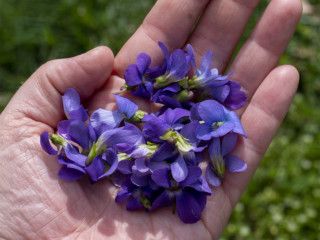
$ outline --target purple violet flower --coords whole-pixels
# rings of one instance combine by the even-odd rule
[[[228,110],[215,100],[206,100],[196,105],[195,105],[191,111],[191,115],[193,119],[199,121],[198,125],[196,129],[197,135],[196,135],[199,140],[203,140],[207,141],[213,138],[223,136],[230,132],[233,132],[245,136],[245,133],[240,121],[236,113]]]
[[[150,67],[149,69],[151,63],[151,59],[149,55],[145,53],[140,53],[136,59],[136,63],[134,64],[129,65],[125,72],[124,77],[128,88],[134,95],[139,96],[145,98],[150,98],[152,94],[153,90],[153,85],[148,75],[151,71]]]
[[[235,173],[244,172],[247,168],[247,164],[242,160],[237,157],[230,154],[235,147],[237,142],[238,134],[230,133],[221,138],[214,138],[211,142],[209,148],[209,152],[210,160],[206,169],[206,179],[211,185],[216,187],[220,186],[225,173],[225,168],[230,172]]]
[[[166,141],[168,141],[175,144],[179,150],[183,152],[187,152],[191,150],[191,146],[183,136],[177,132],[185,125],[181,122],[186,119],[189,120],[190,112],[184,109],[176,108],[174,109],[167,109],[164,113],[159,116],[152,114],[146,115],[143,119],[144,124],[143,131],[147,139],[152,142],[159,143]]]
[[[179,183],[174,180],[170,173],[170,170],[167,168],[159,169],[153,172],[152,179],[156,184],[164,189],[160,195],[153,201],[152,206],[152,210],[168,206],[175,202],[176,209],[179,217],[185,223],[194,223],[198,221],[205,206],[207,196],[211,195],[211,191],[206,181],[202,176],[201,168],[194,166],[188,168],[188,175],[185,180]]]
[[[229,79],[229,75],[221,75],[217,69],[213,67],[213,53],[209,51],[205,53],[198,68],[196,67],[195,54],[190,44],[183,49],[177,49],[170,52],[164,44],[159,41],[159,46],[164,56],[162,63],[151,68],[151,58],[147,53],[138,54],[135,64],[131,64],[126,70],[124,76],[126,83],[123,89],[131,92],[132,94],[162,105],[158,112],[148,113],[141,111],[135,103],[121,95],[115,95],[116,110],[97,109],[89,116],[80,101],[80,97],[76,90],[71,88],[66,91],[62,98],[66,119],[58,123],[57,132],[52,134],[45,132],[40,135],[40,144],[44,151],[56,157],[60,165],[59,178],[68,181],[78,180],[86,174],[93,183],[108,177],[119,190],[115,202],[126,204],[127,210],[143,210],[152,211],[171,204],[181,220],[185,223],[194,223],[199,220],[206,204],[207,196],[213,194],[208,184],[216,187],[220,185],[225,175],[225,171],[238,173],[246,170],[248,164],[232,154],[237,142],[237,138],[246,135],[239,118],[234,111],[244,105],[247,97],[239,84]],[[208,159],[205,174],[201,171],[200,164],[204,159]],[[205,148],[208,148],[209,158],[204,156]]]
[[[191,89],[196,88],[201,88],[203,89],[209,87],[211,88],[221,86],[229,82],[228,76],[226,76],[220,75],[218,69],[214,68],[212,68],[212,64],[213,54],[211,51],[207,51],[202,58],[201,63],[199,69],[196,70],[195,75],[195,76],[188,81],[189,86]]]
[[[116,197],[115,200],[118,204],[126,203],[126,206],[127,210],[131,211],[142,210],[150,210],[152,206],[152,202],[154,197],[153,195],[156,193],[156,189],[152,189],[152,188],[148,186],[146,187],[139,187],[133,184],[130,180],[131,179],[126,179],[121,185]]]
[[[164,56],[164,62],[162,66],[163,71],[162,75],[156,78],[155,83],[155,88],[159,89],[160,88],[167,86],[173,83],[178,82],[186,77],[189,72],[194,61],[194,57],[189,55],[189,51],[185,51],[181,49],[177,49],[170,53],[169,52],[168,48],[161,42],[159,42],[159,46]]]
[[[75,180],[87,173],[93,182],[111,174],[116,170],[118,162],[117,154],[116,150],[119,144],[128,146],[133,147],[144,142],[144,139],[141,131],[133,125],[128,123],[123,127],[108,130],[101,133],[94,131],[90,124],[88,124],[79,120],[66,120],[68,121],[63,121],[60,127],[60,133],[48,135],[48,132],[44,132],[40,138],[40,142],[43,149],[50,155],[59,155],[59,163],[63,166],[59,175],[62,178],[66,180]],[[52,145],[56,145],[55,149]]]

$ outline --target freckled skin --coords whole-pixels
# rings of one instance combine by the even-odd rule
[[[161,61],[161,53],[158,49],[157,41],[162,41],[172,49],[182,46],[189,41],[199,55],[210,48],[216,54],[215,62],[220,70],[224,68],[254,7],[259,0],[238,1],[210,0],[162,0],[157,2],[142,25],[125,45],[114,59],[109,48],[99,47],[85,54],[72,58],[51,61],[39,68],[19,90],[0,116],[0,239],[96,239],[184,239],[217,239],[226,225],[232,210],[249,181],[278,128],[288,109],[297,87],[299,77],[296,69],[291,66],[276,67],[279,57],[290,39],[301,14],[301,5],[299,0],[287,0],[271,1],[254,33],[231,65],[234,79],[247,88],[249,99],[248,105],[239,112],[248,138],[240,142],[235,153],[248,164],[248,170],[240,174],[225,174],[223,185],[215,190],[215,194],[209,198],[200,222],[190,225],[182,224],[177,216],[173,215],[171,209],[164,209],[152,214],[142,212],[132,213],[114,203],[115,189],[106,181],[93,185],[85,179],[74,183],[60,181],[57,177],[59,166],[54,157],[50,157],[42,151],[39,142],[39,136],[44,131],[52,132],[58,121],[64,118],[60,94],[70,87],[77,89],[90,111],[99,107],[110,108],[114,106],[113,92],[117,92],[123,83],[120,77],[128,64],[133,63],[138,53],[145,51],[151,55],[155,63]],[[151,111],[153,106],[138,100],[143,110]],[[110,77],[112,71],[120,76]],[[200,19],[195,29],[194,26],[198,18]],[[272,32],[272,38],[266,36]]]

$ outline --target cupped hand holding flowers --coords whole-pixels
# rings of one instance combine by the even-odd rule
[[[284,0],[271,2],[252,35],[230,65],[230,74],[222,74],[249,16],[258,2],[254,0],[241,3],[234,1],[164,1],[158,1],[141,26],[114,59],[110,50],[102,46],[77,57],[51,61],[39,68],[19,90],[0,116],[0,155],[2,160],[0,189],[2,194],[0,204],[1,237],[5,239],[107,239],[195,239],[217,239],[226,224],[232,209],[235,205],[271,141],[287,111],[298,84],[298,72],[291,66],[276,66],[279,57],[290,38],[301,14],[301,6],[298,0]],[[112,95],[119,92],[124,83],[121,76],[127,80],[125,88],[137,96],[147,98],[147,102]],[[146,208],[155,213],[126,212],[121,205],[114,204],[113,200],[126,203],[127,210]],[[152,114],[149,100],[169,107]],[[172,208],[158,208],[174,204],[176,213],[185,222],[197,222],[191,225],[182,223],[172,212]],[[207,166],[198,165],[207,152]],[[71,183],[56,178],[58,171],[61,178],[68,180],[82,179]],[[120,191],[104,178],[109,178],[120,187]],[[44,153],[39,144],[40,134],[43,148],[54,157]],[[194,50],[189,46],[183,47],[185,42],[190,42]],[[246,90],[247,102],[241,87]],[[116,110],[111,109],[115,101],[117,106]],[[164,42],[159,50],[158,41]],[[139,121],[143,122],[141,127],[136,126]],[[83,175],[88,175],[94,185]],[[237,116],[233,111],[239,108]],[[214,187],[212,191],[207,183]]]

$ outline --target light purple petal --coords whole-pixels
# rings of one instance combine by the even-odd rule
[[[211,134],[212,130],[211,126],[206,124],[199,124],[196,129],[196,135],[198,139],[207,141],[211,139],[212,138]]]
[[[117,144],[125,144],[133,146],[137,146],[144,143],[145,142],[142,133],[139,128],[132,124],[126,123],[127,124],[123,127],[106,131],[102,133],[97,142],[100,145],[105,145],[109,147],[117,146]]]
[[[133,166],[133,170],[135,170],[142,174],[148,173],[149,172],[149,168],[146,165],[145,159],[144,158],[140,158],[135,160],[135,164]]]
[[[217,176],[213,171],[209,165],[206,169],[205,175],[207,180],[209,184],[215,187],[219,187],[221,185],[221,181],[219,177],[217,177]]]
[[[226,168],[227,168],[229,172],[237,173],[245,171],[247,168],[247,164],[242,160],[235,156],[229,155],[230,156],[226,156],[225,159]]]
[[[50,155],[57,155],[58,153],[58,151],[54,148],[53,147],[51,144],[50,140],[49,139],[49,133],[47,132],[43,132],[40,136],[40,143],[43,150]]]
[[[111,111],[103,109],[99,109],[95,111],[94,111],[91,116],[90,119],[90,123],[93,128],[100,134],[104,131],[107,130],[112,129],[119,126],[120,122],[123,120],[123,116],[117,111]]]
[[[69,112],[69,116],[68,118],[72,120],[79,120],[85,122],[88,118],[88,114],[86,110],[81,106],[81,107],[78,108],[80,109],[74,110]]]
[[[70,88],[66,90],[66,91],[62,97],[64,111],[68,118],[70,116],[68,116],[71,111],[79,109],[80,105],[81,105],[80,101],[80,97],[78,93],[75,89],[71,88]]]
[[[179,49],[176,49],[171,55],[169,59],[169,65],[168,63],[170,70],[170,77],[172,77],[176,80],[179,80],[185,77],[187,74],[189,70],[189,66],[186,58],[186,54],[183,50]]]
[[[213,58],[213,52],[211,51],[207,51],[203,56],[201,60],[200,71],[204,73],[205,73],[211,70]]]
[[[80,97],[78,93],[75,89],[71,88],[68,88],[62,97],[64,111],[68,119],[76,119],[84,121],[87,119],[87,114],[80,102]]]
[[[176,161],[171,164],[170,169],[171,167],[171,172],[172,176],[177,182],[181,182],[186,179],[186,178],[188,175],[188,169],[186,164],[185,161],[181,155],[176,159]]]
[[[63,136],[63,137],[68,139],[70,138],[69,135],[69,129],[70,123],[74,120],[63,120],[59,122],[57,127],[57,131],[59,135]]]
[[[223,106],[221,104],[214,100],[205,100],[198,105],[198,113],[202,120],[209,124],[216,122],[224,121],[225,119],[225,114]]]
[[[224,122],[223,125],[214,130],[212,130],[211,135],[213,137],[220,137],[225,135],[231,131],[234,130],[234,126],[235,126],[233,122],[231,122],[227,121],[229,122]]]
[[[235,112],[229,111],[226,109],[225,110],[226,114],[228,118],[228,121],[232,122],[234,125],[233,130],[231,130],[235,133],[237,133],[245,137],[246,137],[246,135],[245,130],[244,130],[240,120],[238,116]]]
[[[187,44],[185,48],[185,49],[187,53],[187,61],[191,67],[195,67],[196,65],[194,52],[193,48],[191,44]]]
[[[123,114],[129,119],[134,116],[134,115],[138,109],[138,106],[133,102],[128,99],[123,97],[119,95],[114,95],[116,100],[117,108],[118,106],[118,111]]]

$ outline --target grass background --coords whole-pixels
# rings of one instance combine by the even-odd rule
[[[230,222],[221,239],[320,239],[320,131],[320,0],[309,0],[312,12],[304,15],[295,35],[286,52],[281,59],[281,63],[293,64],[298,67],[301,73],[301,82],[298,93],[282,127],[264,159],[248,189],[235,209]],[[0,0],[0,112],[4,107],[12,95],[31,73],[41,64],[51,59],[75,55],[90,49],[99,44],[109,45],[116,53],[137,27],[153,4],[155,0],[55,0]],[[245,39],[259,17],[267,1],[262,1],[248,26]]]

